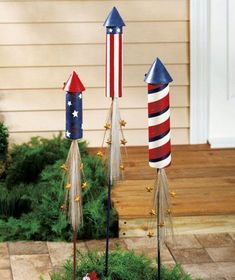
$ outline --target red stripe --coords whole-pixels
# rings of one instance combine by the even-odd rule
[[[163,85],[159,83],[160,84],[148,84],[148,90],[152,90],[160,87],[161,86]]]
[[[105,64],[106,68],[105,69],[105,84],[106,94],[106,98],[108,96],[107,89],[107,55],[108,57],[107,50],[108,36],[107,34],[106,37],[106,51]]]
[[[122,34],[121,34],[118,36],[119,40],[119,70],[118,68],[119,74],[119,91],[118,96],[121,97],[122,97],[122,66],[123,68],[122,63]]]
[[[169,107],[169,95],[168,93],[165,97],[159,100],[154,102],[148,103],[148,113],[150,114],[157,113],[162,111],[168,107]]]
[[[169,117],[166,121],[158,125],[152,126],[149,127],[149,138],[152,138],[157,136],[167,131],[168,129],[169,131],[170,125],[170,119]]]
[[[149,149],[149,158],[150,160],[153,159],[164,157],[166,155],[170,153],[171,149],[171,146],[170,139],[167,143],[157,148],[151,149]]]
[[[111,37],[110,38],[110,62],[109,60],[110,66],[110,73],[108,73],[110,76],[110,97],[114,97],[114,35],[112,34],[107,36]]]

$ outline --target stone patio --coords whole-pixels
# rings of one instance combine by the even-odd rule
[[[162,248],[162,263],[171,268],[176,262],[181,264],[184,271],[190,273],[194,278],[199,277],[206,280],[235,280],[235,233],[221,233],[215,234],[179,235],[175,237],[175,244],[169,243]],[[9,242],[5,243],[0,243],[0,280],[36,280],[43,276],[45,280],[50,279],[50,273],[61,269],[65,260],[71,256],[72,252],[72,244],[63,242]],[[155,238],[127,238],[125,239],[112,239],[110,242],[110,250],[114,249],[118,245],[124,249],[133,250],[137,253],[144,253],[149,257],[154,259],[156,255],[156,242]],[[105,247],[105,240],[93,240],[91,241],[79,241],[76,246],[82,251],[96,249],[99,251],[103,251]]]

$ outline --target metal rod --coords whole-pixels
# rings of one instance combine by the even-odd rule
[[[157,280],[161,280],[161,251],[160,253],[161,247],[160,249],[161,244],[160,239],[160,185],[158,185],[157,196],[157,262],[158,266],[157,275]],[[157,172],[159,177],[160,174],[159,170],[159,168]]]
[[[76,229],[74,229],[73,232],[73,280],[76,280],[76,236],[77,232],[76,234]]]
[[[110,223],[110,216],[111,200],[111,180],[109,175],[108,186],[108,194],[107,209],[107,213],[106,230],[106,246],[105,263],[105,276],[107,276],[108,272],[108,267],[109,251],[109,239]]]

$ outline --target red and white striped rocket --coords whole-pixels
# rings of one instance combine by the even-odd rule
[[[118,11],[114,6],[103,25],[106,27],[106,83],[105,87],[106,89],[106,96],[112,99],[111,107],[109,111],[109,115],[107,120],[107,124],[110,128],[110,133],[109,138],[107,142],[110,146],[109,161],[110,180],[112,182],[120,178],[120,169],[123,170],[123,167],[121,159],[121,153],[120,144],[125,145],[127,141],[123,138],[120,142],[119,134],[120,130],[123,135],[122,128],[124,122],[120,118],[120,114],[119,107],[118,103],[119,97],[122,97],[122,86],[123,64],[123,27],[125,24]]]
[[[161,61],[157,58],[152,65],[148,73],[145,78],[145,82],[148,83],[148,120],[149,142],[149,164],[151,167],[161,169],[170,165],[171,161],[171,153],[170,130],[170,118],[169,95],[169,83],[173,81],[171,77],[164,66]]]
[[[118,11],[114,6],[103,25],[106,27],[106,96],[111,98],[118,97],[122,97],[122,86],[123,64],[123,27],[125,24]]]

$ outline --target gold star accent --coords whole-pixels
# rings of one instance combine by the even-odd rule
[[[152,192],[153,188],[151,187],[146,187],[147,192]]]
[[[71,184],[67,183],[69,184],[66,184],[65,188],[68,190],[71,188]]]
[[[156,215],[156,211],[154,209],[150,209],[152,210],[148,213],[153,216]]]
[[[164,221],[163,223],[162,221],[159,225],[160,227],[164,227],[165,225]]]
[[[149,238],[152,238],[154,235],[155,234],[151,231],[149,231],[147,235]]]
[[[126,145],[127,142],[126,139],[121,139],[121,141],[120,141],[122,145]]]
[[[128,123],[124,120],[120,120],[120,125],[124,127],[126,127],[124,126]]]
[[[83,169],[84,166],[82,162],[80,165],[80,170],[84,170]]]
[[[97,156],[102,157],[103,157],[103,155],[102,151],[98,151],[96,154]]]
[[[121,170],[124,170],[125,169],[124,165],[121,164],[120,167]]]
[[[112,142],[111,139],[109,139],[105,142],[109,145],[111,145]]]
[[[104,128],[107,130],[111,128],[111,124],[109,123],[105,123]]]
[[[64,164],[60,166],[61,170],[66,172],[67,170],[68,172],[68,169],[66,165]]]
[[[87,182],[83,182],[81,186],[83,190],[84,189],[87,187]]]
[[[78,194],[75,198],[75,202],[79,202],[80,200],[80,196]]]
[[[171,209],[169,207],[167,210],[168,215],[169,214],[171,214]]]
[[[170,191],[170,194],[172,198],[175,198],[176,196],[176,192],[172,191]]]

